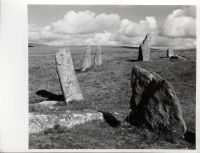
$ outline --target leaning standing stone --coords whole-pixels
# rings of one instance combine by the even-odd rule
[[[171,58],[170,57],[174,56],[174,52],[172,48],[168,48],[167,51],[167,58]]]
[[[77,79],[75,75],[73,63],[71,55],[69,48],[65,49],[60,49],[58,53],[56,55],[56,64],[59,77],[61,86],[65,99],[66,103],[68,103],[71,101],[78,101],[83,100],[83,96],[78,83]]]
[[[91,57],[90,53],[91,55],[91,50],[89,45],[88,47],[86,47],[85,55],[84,58],[82,67],[82,71],[85,71],[89,69],[90,67],[91,69],[92,64]]]
[[[143,41],[139,47],[139,51],[138,60],[143,61],[150,61],[151,59],[150,58],[150,54],[151,40],[151,35],[148,33]]]
[[[151,73],[146,70],[136,66],[134,66],[132,70],[131,84],[132,88],[132,96],[130,102],[130,107],[131,111],[129,115],[126,120],[130,123],[141,127],[145,127],[160,134],[165,135],[172,136],[175,134],[182,137],[186,131],[186,125],[183,119],[181,106],[177,97],[174,89],[171,83],[167,81],[157,74]]]

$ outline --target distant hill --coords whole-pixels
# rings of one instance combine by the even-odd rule
[[[41,46],[46,46],[48,45],[38,43],[30,42],[28,43],[28,47],[32,47]]]

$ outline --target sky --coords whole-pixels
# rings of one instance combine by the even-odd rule
[[[72,45],[94,45],[98,44],[103,45],[120,45],[139,46],[147,33],[152,34],[152,46],[157,47],[189,48],[193,48],[196,47],[196,6],[164,5],[93,5],[29,5],[28,10],[29,42],[43,43],[49,45],[59,46]]]

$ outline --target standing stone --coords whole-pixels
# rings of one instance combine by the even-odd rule
[[[150,58],[150,54],[151,40],[151,35],[148,33],[143,41],[139,47],[139,51],[138,60],[143,61],[150,61],[151,59]]]
[[[171,58],[170,57],[174,56],[174,52],[172,48],[168,48],[167,51],[167,58]]]
[[[97,48],[94,59],[95,67],[95,69],[97,69],[101,67],[102,66],[102,62],[101,51],[101,46],[99,45],[98,44]]]
[[[83,100],[83,96],[78,83],[77,79],[75,75],[73,63],[71,55],[69,48],[65,49],[60,49],[58,53],[56,55],[56,64],[59,77],[62,90],[65,98],[65,102],[68,103],[71,101],[78,101]]]
[[[90,69],[92,65],[91,54],[91,50],[89,45],[88,47],[86,47],[85,55],[84,58],[82,67],[82,71],[85,71],[89,69],[89,67]]]
[[[165,80],[158,75],[150,73],[146,70],[145,70],[136,66],[132,70],[131,84],[132,86],[132,96],[130,102],[130,108],[131,110],[129,115],[126,119],[128,122],[134,125],[147,128],[157,133],[164,135],[172,136],[175,134],[182,137],[186,131],[186,127],[185,123],[183,119],[181,107],[176,95],[175,91],[171,83]]]

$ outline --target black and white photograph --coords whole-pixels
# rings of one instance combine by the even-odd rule
[[[29,119],[28,128],[29,134],[28,145],[29,149],[189,149],[196,149],[196,50],[196,5],[52,5],[40,5],[32,4],[27,6],[28,16],[28,102]]]

